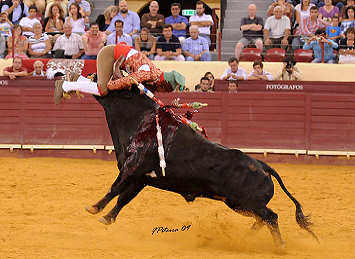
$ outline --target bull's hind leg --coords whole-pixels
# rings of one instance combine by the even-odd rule
[[[134,183],[131,183],[121,192],[116,204],[112,210],[106,215],[102,217],[99,221],[104,224],[108,225],[114,223],[117,216],[121,209],[133,199],[144,187],[144,185],[142,184],[137,183],[133,182]]]

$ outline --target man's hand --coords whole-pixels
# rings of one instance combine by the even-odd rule
[[[19,0],[15,0],[13,1],[13,5],[16,9],[20,3]]]
[[[288,45],[288,40],[284,38],[281,40],[281,44],[284,45]]]
[[[10,73],[9,76],[10,79],[12,80],[16,79],[16,77],[14,73]]]
[[[268,39],[265,39],[265,45],[271,45],[272,43],[271,39],[270,38],[266,38]]]

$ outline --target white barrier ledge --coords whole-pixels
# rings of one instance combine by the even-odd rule
[[[315,155],[318,160],[320,155],[331,156],[346,156],[349,160],[351,156],[355,156],[355,152],[349,151],[319,151],[309,150],[311,151],[307,151],[308,156],[309,155]]]
[[[12,152],[13,152],[14,149],[21,149],[22,146],[19,144],[0,144],[0,149],[9,149],[11,153]]]
[[[22,149],[30,149],[32,153],[35,149],[55,149],[74,150],[92,150],[95,154],[96,152],[96,150],[104,150],[106,146],[102,145],[22,145]]]
[[[307,154],[307,150],[300,150],[282,149],[255,149],[241,148],[237,148],[240,150],[245,153],[263,153],[266,158],[268,153],[273,154],[293,154],[298,158],[299,155],[302,154]]]

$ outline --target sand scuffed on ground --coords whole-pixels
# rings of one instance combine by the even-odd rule
[[[355,258],[355,202],[355,166],[332,166],[272,164],[282,177],[290,192],[296,196],[303,206],[305,214],[311,213],[315,231],[321,242],[320,246],[305,232],[298,227],[294,218],[295,207],[275,182],[275,196],[269,205],[279,216],[280,229],[287,246],[281,255],[275,247],[268,229],[264,228],[256,234],[252,235],[249,230],[254,220],[235,213],[221,202],[204,199],[199,199],[188,205],[181,196],[153,188],[147,187],[130,203],[120,213],[115,224],[107,227],[98,222],[99,218],[111,209],[115,201],[114,199],[100,215],[90,215],[84,210],[84,206],[93,204],[103,196],[112,184],[117,174],[116,164],[111,161],[47,158],[16,159],[2,157],[0,171],[0,258],[238,258],[322,258]],[[155,227],[166,227],[179,231],[166,233],[151,233]],[[182,231],[184,226],[192,226]]]

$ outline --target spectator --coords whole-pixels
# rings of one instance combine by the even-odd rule
[[[331,18],[336,15],[336,16],[340,16],[340,12],[339,8],[335,6],[332,4],[332,0],[324,0],[325,5],[324,6],[319,8],[319,18],[323,19],[324,21],[329,23],[331,22]]]
[[[238,87],[238,81],[236,80],[229,80],[228,83],[228,92],[231,93],[237,93]]]
[[[0,14],[0,34],[4,36],[6,38],[11,35],[11,29],[13,25],[9,19],[8,20],[7,14],[8,13],[4,12]]]
[[[36,23],[33,25],[33,29],[34,35],[29,37],[28,42],[29,40],[29,45],[28,52],[30,56],[30,57],[39,58],[47,58],[49,57],[49,53],[51,49],[51,44],[48,36],[44,33],[42,33],[42,26],[40,23]]]
[[[339,63],[343,64],[345,63],[349,63],[354,64],[355,62],[355,28],[353,27],[349,27],[351,28],[348,28],[345,34],[347,38],[340,40],[339,49]]]
[[[172,25],[168,24],[163,26],[163,36],[160,36],[157,41],[157,55],[154,60],[169,60],[184,61],[185,59],[183,55],[181,54],[182,50],[181,49],[181,45],[179,40],[176,36],[172,35],[172,31],[173,29]]]
[[[6,12],[8,15],[9,20],[14,24],[18,24],[23,17],[28,16],[29,16],[28,7],[26,4],[24,4],[22,0],[6,0],[2,2],[2,5],[1,12]]]
[[[214,24],[211,15],[207,15],[203,12],[205,11],[204,4],[202,1],[197,1],[196,4],[196,15],[190,17],[189,21],[190,25],[196,25],[200,28],[199,29],[200,36],[206,38],[210,47],[211,44],[210,33],[210,26]]]
[[[318,63],[322,62],[322,49],[321,44],[323,45],[324,43],[324,62],[329,63],[333,63],[335,62],[335,58],[332,50],[338,48],[338,44],[331,40],[325,38],[325,30],[323,29],[319,29],[315,32],[315,36],[313,36],[304,44],[303,49],[307,50],[308,49],[312,49],[314,53],[314,59],[311,63]]]
[[[318,9],[316,6],[312,6],[310,10],[310,16],[306,17],[303,22],[300,23],[303,25],[298,26],[294,37],[292,41],[292,47],[294,50],[298,49],[302,47],[304,43],[304,39],[306,39],[310,37],[314,34],[317,29],[324,28],[329,24],[319,18],[318,17],[318,13],[319,15]]]
[[[36,6],[36,12],[37,14],[37,9],[41,15],[44,13],[45,8],[46,4],[45,0],[23,0],[24,3],[29,7],[33,5]]]
[[[209,48],[208,43],[206,39],[202,37],[199,37],[199,33],[198,26],[194,25],[191,25],[189,29],[191,37],[187,38],[184,42],[183,47],[184,54],[186,58],[186,61],[211,61],[211,55],[209,52]]]
[[[72,3],[76,3],[79,7],[80,8],[80,12],[84,18],[85,16],[87,17],[91,15],[91,7],[88,1],[84,0],[70,0],[68,4],[69,8]]]
[[[245,70],[245,69],[239,67],[239,61],[237,58],[233,57],[228,60],[228,63],[230,67],[226,69],[221,77],[221,80],[247,80],[247,74]]]
[[[341,25],[341,34],[344,35],[347,29],[351,27],[355,27],[355,16],[354,18],[355,12],[355,8],[354,6],[350,6],[346,8],[345,13],[345,19],[342,20]]]
[[[125,42],[127,45],[132,46],[132,39],[128,34],[124,34],[123,31],[124,22],[120,20],[116,20],[115,23],[115,31],[110,34],[107,38],[107,45],[114,45],[120,42]]]
[[[59,4],[55,3],[53,3],[50,8],[49,11],[49,15],[44,21],[44,25],[45,31],[48,35],[52,45],[54,45],[57,39],[64,31],[63,29],[64,25],[64,12],[61,8]]]
[[[85,33],[82,37],[84,48],[85,55],[81,58],[84,59],[91,59],[96,60],[97,55],[101,48],[105,46],[106,40],[106,34],[103,32],[99,31],[99,27],[97,23],[91,23],[90,28],[90,30]]]
[[[29,76],[38,77],[44,77],[46,76],[45,73],[43,69],[44,65],[42,61],[38,60],[36,60],[33,64],[33,68],[34,68],[33,72],[29,73]]]
[[[248,6],[248,10],[249,16],[247,17],[243,17],[241,20],[241,25],[240,29],[242,32],[243,36],[238,42],[236,45],[235,50],[235,56],[239,59],[241,53],[244,47],[248,46],[250,43],[255,44],[258,49],[263,50],[263,19],[260,17],[256,16],[256,13],[257,9],[255,4],[251,4]]]
[[[291,3],[287,2],[287,0],[275,0],[269,7],[267,11],[267,15],[268,17],[273,15],[273,11],[276,6],[280,6],[282,11],[282,14],[286,16],[290,19],[290,21],[291,23],[293,19],[293,15],[294,9]]]
[[[33,30],[33,25],[36,23],[40,23],[40,19],[39,21],[36,16],[37,14],[37,7],[34,5],[33,5],[29,7],[29,15],[28,17],[24,17],[20,20],[19,25],[22,27],[23,33],[24,36],[29,37],[34,35]]]
[[[57,40],[53,48],[53,52],[59,49],[64,50],[64,58],[73,59],[79,59],[84,53],[84,47],[83,43],[82,38],[81,36],[75,33],[72,33],[72,27],[70,23],[65,23],[64,26],[64,35],[61,35]]]
[[[13,47],[12,42],[12,38],[13,36],[9,36],[7,40],[8,50],[8,55],[4,58],[12,58],[13,52],[12,54],[13,50],[14,49],[14,55],[23,59],[27,59],[28,57],[26,53],[27,53],[29,43],[27,37],[23,36],[22,33],[22,28],[20,25],[16,24],[13,28],[14,34],[14,48]]]
[[[111,32],[107,30],[114,16],[115,17],[117,15],[118,11],[118,7],[113,5],[110,6],[105,9],[103,16],[102,14],[97,17],[96,22],[99,26],[99,30],[105,32],[107,33],[105,34],[110,34]]]
[[[114,26],[116,20],[120,20],[124,22],[124,26],[123,31],[124,33],[130,35],[132,38],[132,36],[140,31],[140,19],[137,13],[128,10],[127,0],[121,0],[119,3],[119,11],[117,15],[112,19],[110,24],[107,30],[111,32],[113,32],[115,28],[115,24]]]
[[[149,59],[153,60],[156,50],[156,38],[152,36],[147,28],[142,28],[140,34],[140,36],[135,38],[135,48],[136,50],[141,52],[146,55]]]
[[[287,17],[282,15],[282,11],[280,6],[278,6],[274,8],[274,15],[267,18],[265,23],[264,36],[264,41],[265,47],[269,48],[278,47],[276,48],[281,47],[286,49],[288,45],[288,38],[290,34],[290,21]]]
[[[339,17],[335,16],[333,16],[332,19],[332,23],[331,25],[326,27],[326,34],[327,38],[333,40],[334,40],[337,44],[341,36],[341,28],[339,26]]]
[[[0,34],[0,57],[1,59],[4,58],[5,53],[6,49],[6,40],[4,36],[5,35]]]
[[[210,72],[206,72],[204,76],[205,77],[209,78],[210,84],[210,89],[214,90],[214,82],[215,84],[214,79],[215,81],[214,75]]]
[[[200,83],[199,85],[200,87],[195,91],[200,92],[212,92],[214,91],[210,89],[209,79],[207,77],[203,77],[200,79]]]
[[[333,4],[340,10],[344,7],[344,2],[346,2],[346,0],[333,0]]]
[[[290,60],[286,59],[283,63],[283,68],[281,72],[277,74],[275,80],[290,81],[295,81],[302,80],[302,75],[298,68],[294,65],[297,64],[292,60]]]
[[[162,27],[164,24],[164,17],[162,14],[158,14],[159,6],[157,1],[151,1],[149,7],[150,12],[148,13],[143,14],[141,18],[141,27],[145,27],[149,29],[151,34],[155,36],[160,36],[162,32]]]
[[[251,80],[273,80],[273,78],[272,74],[263,70],[263,63],[260,61],[255,61],[253,64],[253,71],[248,75],[248,79]]]
[[[64,13],[64,17],[68,16],[67,15],[67,9],[69,5],[68,4],[68,0],[46,0],[47,4],[46,5],[45,15],[43,16],[48,17],[49,15],[49,10],[54,3],[58,4],[60,6]]]
[[[346,3],[346,4],[342,9],[341,7],[340,16],[340,21],[342,18],[346,18],[346,11],[347,7],[351,6],[355,7],[355,0],[347,0]]]
[[[12,80],[16,79],[16,77],[25,76],[28,74],[26,68],[25,69],[22,65],[22,58],[18,57],[13,58],[13,62],[12,66],[8,67],[5,67],[3,70],[3,76],[7,76]]]
[[[295,6],[295,10],[296,22],[297,25],[302,25],[301,22],[310,15],[310,8],[315,5],[311,3],[310,4],[310,0],[301,0],[301,3]]]
[[[172,15],[166,18],[165,19],[165,24],[171,24],[173,27],[173,35],[174,35],[179,38],[181,45],[184,41],[186,37],[186,29],[188,25],[188,21],[186,17],[179,15],[181,10],[181,4],[179,3],[172,3],[171,6],[171,13]]]
[[[65,20],[66,23],[70,23],[72,26],[72,32],[77,33],[80,35],[84,34],[85,32],[85,26],[88,22],[89,21],[87,16],[83,16],[83,11],[79,12],[80,8],[77,3],[72,3],[69,7],[69,15]]]

